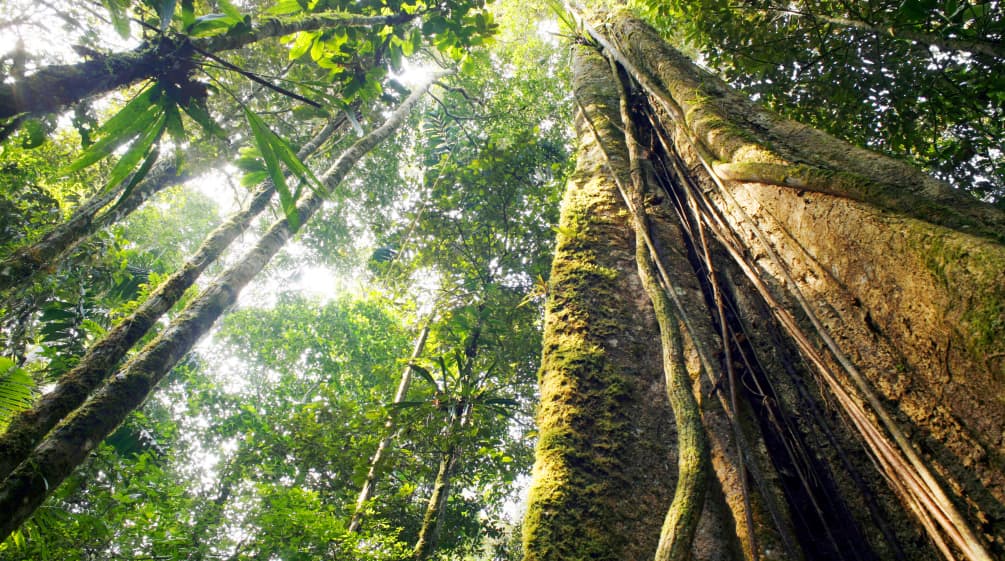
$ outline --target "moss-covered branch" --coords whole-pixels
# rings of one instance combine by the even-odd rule
[[[172,68],[190,64],[196,50],[213,53],[237,49],[268,38],[275,38],[301,31],[310,31],[332,27],[378,27],[403,23],[415,18],[415,14],[397,14],[385,16],[359,16],[347,14],[329,13],[291,20],[275,19],[267,20],[247,33],[231,34],[202,39],[161,37],[155,41],[145,43],[130,52],[113,54],[76,64],[49,66],[12,83],[0,84],[0,120],[23,114],[45,114],[55,112],[87,98],[105,93],[142,80],[169,73]]]

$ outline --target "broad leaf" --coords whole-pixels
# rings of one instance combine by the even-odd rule
[[[156,120],[162,109],[161,104],[154,102],[155,94],[160,95],[160,86],[154,85],[143,92],[135,98],[97,130],[97,134],[100,138],[80,154],[76,160],[58,173],[63,175],[84,169],[107,156],[120,146],[139,134]]]
[[[162,111],[154,122],[127,151],[119,160],[110,172],[106,188],[114,187],[124,180],[150,152],[151,148],[160,138],[165,130],[166,116]]]
[[[299,215],[297,211],[295,198],[290,191],[284,175],[279,163],[279,159],[274,148],[276,136],[262,119],[245,107],[245,114],[251,128],[255,143],[265,162],[267,170],[279,195],[281,205],[287,220],[293,230],[297,230],[300,225]]]

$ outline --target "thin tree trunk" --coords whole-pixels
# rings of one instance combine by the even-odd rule
[[[53,389],[42,396],[31,408],[18,413],[0,438],[0,478],[5,477],[24,460],[55,425],[83,403],[94,390],[112,374],[113,370],[135,344],[144,337],[162,316],[176,304],[210,264],[214,262],[235,239],[245,231],[253,219],[266,208],[275,191],[273,183],[266,181],[255,193],[247,208],[238,212],[210,233],[196,252],[183,266],[164,281],[138,308],[95,343],[72,369],[64,375]],[[317,150],[324,142],[344,126],[344,118],[330,123],[309,143],[302,148],[298,156],[303,158]]]
[[[62,256],[74,248],[83,239],[136,209],[145,200],[168,187],[186,182],[195,175],[191,170],[179,172],[174,162],[162,162],[149,175],[112,213],[98,218],[98,213],[121,194],[115,189],[100,193],[92,197],[74,212],[68,220],[52,229],[37,242],[19,249],[0,263],[0,294],[14,287],[28,285],[39,271],[54,269]]]
[[[76,64],[49,66],[11,84],[0,84],[0,119],[10,118],[23,113],[38,114],[52,113],[72,104],[96,95],[103,94],[162,73],[168,68],[182,68],[192,65],[192,59],[198,51],[214,53],[237,49],[264,39],[280,37],[301,31],[311,31],[328,27],[379,27],[409,22],[417,16],[406,14],[397,14],[386,16],[356,16],[332,13],[298,18],[287,21],[276,19],[268,20],[247,33],[231,34],[202,39],[183,39],[160,38],[155,42],[145,43],[131,52],[114,54]]]
[[[286,219],[275,223],[243,259],[225,271],[191,303],[159,337],[149,344],[70,418],[55,429],[3,483],[0,489],[0,511],[6,516],[0,523],[0,539],[4,539],[26,519],[42,502],[86,457],[88,453],[146,399],[154,387],[208,330],[227,308],[234,304],[241,289],[256,276],[296,231]],[[299,223],[305,224],[360,159],[397,129],[428,88],[428,84],[414,92],[390,115],[385,123],[350,146],[322,177],[324,191],[313,192],[298,205]]]
[[[362,519],[364,507],[372,496],[376,485],[376,479],[386,451],[392,440],[395,422],[393,418],[389,417],[384,426],[385,436],[379,443],[377,448],[371,459],[367,475],[355,504],[355,509],[348,528],[349,534],[358,532]],[[404,401],[411,383],[412,373],[411,363],[418,359],[423,351],[430,331],[431,321],[427,319],[424,324],[415,342],[410,359],[410,364],[406,365],[402,372],[398,387],[393,399],[394,405]]]
[[[432,490],[427,505],[412,556],[415,561],[425,561],[434,553],[438,545],[450,491],[450,484],[454,469],[459,459],[461,451],[460,447],[451,443],[447,451],[443,453],[440,459]],[[463,404],[454,405],[454,410],[450,423],[445,432],[445,439],[450,440],[456,437],[457,432],[466,425],[469,411],[469,405]]]

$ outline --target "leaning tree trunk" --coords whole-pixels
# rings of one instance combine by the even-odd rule
[[[38,508],[44,499],[86,458],[90,451],[144,401],[154,387],[209,329],[228,307],[234,304],[242,288],[256,276],[296,231],[289,221],[281,220],[272,226],[244,257],[225,271],[191,303],[165,331],[119,371],[102,389],[52,432],[0,486],[0,540],[4,539]],[[300,224],[306,223],[335,189],[359,159],[396,130],[428,88],[428,84],[410,95],[385,123],[350,146],[321,178],[324,188],[312,193],[297,206]]]
[[[456,465],[460,458],[461,450],[456,444],[451,444],[447,451],[443,452],[438,463],[437,471],[415,545],[411,557],[416,561],[425,561],[430,558],[438,546],[450,492],[451,479]],[[458,430],[463,429],[467,415],[466,406],[457,405],[450,423],[445,434],[447,439],[454,439]]]
[[[989,559],[1005,556],[1005,403],[1005,279],[1004,216],[901,163],[842,143],[820,132],[783,120],[746,100],[665,45],[652,29],[630,18],[618,17],[592,37],[628,71],[641,95],[632,110],[661,191],[645,202],[657,218],[652,252],[670,277],[689,277],[699,291],[695,299],[683,278],[673,284],[693,351],[710,372],[709,387],[699,395],[718,487],[728,506],[720,540],[741,542],[743,546],[715,553],[695,546],[695,558],[928,559]],[[609,177],[628,174],[617,128],[596,127],[608,155],[601,155],[589,130],[579,123],[581,149],[577,172],[566,195],[548,306],[542,372],[541,437],[525,531],[526,559],[651,558],[657,529],[623,523],[617,502],[632,496],[631,510],[656,514],[640,482],[671,484],[672,474],[656,480],[657,470],[636,474],[633,454],[652,438],[638,428],[611,443],[617,428],[607,418],[643,419],[638,409],[652,403],[654,391],[606,403],[597,398],[627,385],[602,373],[653,370],[649,360],[618,361],[642,322],[611,310],[641,292],[627,268],[611,266],[616,255],[624,253],[628,216],[618,212]],[[615,75],[576,65],[576,94],[588,114],[612,102],[596,92],[614,86]],[[718,361],[732,357],[738,384]],[[739,442],[741,451],[732,467],[725,451]],[[719,422],[711,396],[717,396],[728,423]],[[736,469],[750,484],[745,492],[735,479]],[[626,554],[624,543],[648,544]],[[713,511],[707,500],[702,525]]]
[[[355,504],[354,511],[347,529],[348,533],[358,533],[362,521],[363,511],[375,491],[378,473],[383,466],[384,458],[394,436],[395,422],[393,416],[389,416],[384,425],[385,434],[379,443],[370,461],[368,471]],[[398,404],[405,400],[412,381],[412,363],[417,360],[424,350],[432,322],[431,317],[423,321],[423,326],[414,344],[412,353],[408,364],[404,367],[393,399],[392,404]]]
[[[248,229],[251,223],[268,205],[275,192],[275,186],[267,180],[256,191],[247,207],[237,212],[208,235],[195,253],[180,268],[157,287],[138,308],[92,345],[78,363],[30,408],[19,412],[11,421],[6,430],[0,437],[0,478],[5,477],[32,453],[35,447],[53,427],[83,403],[110,375],[131,349],[149,332],[159,319],[180,301],[187,290],[197,281],[204,270],[219,258],[234,240]],[[327,124],[297,155],[301,160],[309,156],[345,125],[345,119],[337,119]]]

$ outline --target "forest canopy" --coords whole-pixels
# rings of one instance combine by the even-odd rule
[[[538,428],[545,303],[556,300],[551,277],[556,248],[582,234],[558,218],[563,189],[576,180],[576,149],[602,137],[572,124],[586,110],[573,85],[574,50],[599,43],[565,5],[514,0],[245,0],[119,0],[47,2],[0,0],[0,387],[0,559],[475,559],[524,559],[521,530]],[[668,41],[744,95],[785,117],[920,168],[952,188],[938,203],[1005,209],[1005,12],[998,1],[885,0],[809,2],[694,0],[634,0],[628,8]],[[960,212],[939,223],[1000,244],[1005,234]],[[931,208],[895,197],[882,202],[917,218]],[[995,357],[998,341],[967,340],[967,350]],[[978,320],[1002,329],[1000,300]]]

